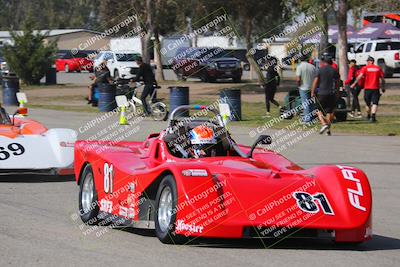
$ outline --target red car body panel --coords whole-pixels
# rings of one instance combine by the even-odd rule
[[[215,238],[270,237],[295,236],[297,232],[317,230],[324,232],[338,242],[362,242],[371,238],[371,222],[372,196],[370,186],[366,176],[362,171],[355,168],[343,166],[319,166],[305,170],[275,152],[256,149],[252,159],[231,156],[195,159],[176,158],[170,154],[161,134],[149,136],[144,142],[117,142],[78,141],[75,145],[75,173],[78,185],[81,173],[86,164],[91,164],[94,174],[94,181],[99,203],[112,203],[112,207],[108,211],[113,214],[129,220],[138,221],[140,195],[167,173],[172,174],[175,178],[178,194],[175,233],[193,237],[197,236]],[[104,192],[104,172],[105,164],[113,166],[112,195]],[[184,176],[186,170],[207,170],[207,177]],[[244,146],[239,147],[246,152],[251,148]]]
[[[93,70],[93,61],[86,58],[72,58],[70,59],[56,59],[55,64],[56,62],[56,70],[59,71],[65,71],[65,66],[68,65],[69,71],[70,72],[83,71],[87,71],[92,72]]]

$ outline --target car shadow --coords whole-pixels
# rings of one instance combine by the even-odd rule
[[[335,243],[329,240],[298,239],[267,240],[255,239],[242,239],[238,240],[236,239],[232,240],[226,239],[196,239],[192,240],[187,243],[189,245],[198,247],[217,248],[259,249],[292,249],[315,250],[342,250],[365,251],[395,250],[400,249],[400,239],[378,235],[374,235],[372,240],[358,244]]]
[[[315,250],[336,250],[369,251],[392,250],[396,250],[400,249],[400,239],[379,235],[373,235],[372,239],[366,242],[358,244],[335,243],[330,240],[306,239],[219,239],[197,238],[188,239],[183,245],[191,246],[195,247],[214,248],[249,249],[292,249]],[[156,238],[155,232],[154,230],[140,229],[136,229],[128,227],[120,230],[146,237]]]
[[[54,175],[32,174],[19,174],[17,175],[0,175],[0,183],[35,183],[56,182],[62,182],[75,181],[75,176],[73,175],[68,175],[62,176]]]

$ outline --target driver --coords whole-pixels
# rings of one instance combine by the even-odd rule
[[[9,116],[5,109],[1,106],[1,102],[0,105],[0,125],[6,125],[11,124],[11,121]]]
[[[208,157],[212,157],[216,156],[216,148],[215,146],[217,142],[215,136],[213,129],[207,126],[201,125],[197,126],[190,131],[190,144],[189,153],[195,158]]]

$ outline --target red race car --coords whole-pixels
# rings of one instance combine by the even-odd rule
[[[210,107],[200,106],[180,106],[171,113],[168,128],[160,133],[150,134],[144,142],[78,141],[75,145],[75,170],[76,180],[80,188],[79,197],[79,211],[82,221],[88,224],[117,226],[153,229],[162,243],[180,243],[195,237],[220,238],[329,238],[336,242],[360,243],[372,237],[371,213],[372,203],[371,189],[364,171],[348,166],[322,166],[304,169],[276,153],[258,145],[267,145],[271,143],[271,136],[261,135],[251,147],[236,144],[229,134],[219,113]],[[177,113],[192,109],[216,113],[214,119],[175,118]]]
[[[71,51],[67,51],[63,52],[59,52],[58,57],[55,62],[56,64],[56,71],[75,72],[86,71],[93,72],[93,60],[89,59],[89,53],[81,52],[75,53],[77,54],[72,54]]]

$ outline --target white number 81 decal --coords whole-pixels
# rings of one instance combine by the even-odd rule
[[[104,192],[107,193],[112,193],[113,189],[113,176],[114,178],[113,165],[111,164],[105,163],[104,166]]]

